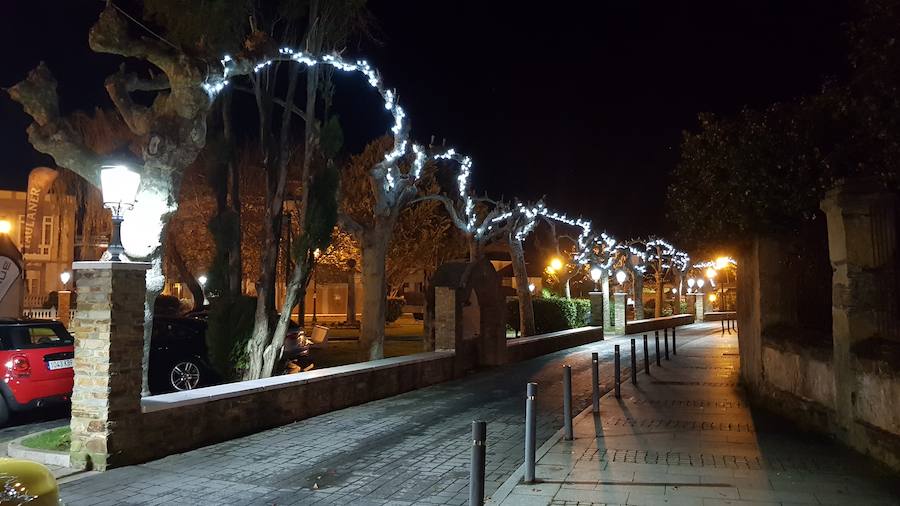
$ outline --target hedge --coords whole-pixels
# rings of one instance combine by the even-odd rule
[[[540,334],[581,327],[588,325],[590,316],[590,301],[586,299],[568,299],[557,297],[539,297],[531,299],[534,311],[536,332]],[[509,299],[507,312],[508,318],[507,325],[514,330],[519,331],[519,314],[518,299]]]
[[[403,307],[406,303],[404,298],[400,297],[399,298],[389,297],[388,296],[385,314],[386,323],[393,323],[401,316]]]

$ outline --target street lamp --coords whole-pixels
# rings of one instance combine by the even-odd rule
[[[12,226],[10,221],[6,220],[0,220],[0,234],[8,234],[11,232]]]
[[[704,287],[705,281],[701,278],[700,278],[696,280],[696,285],[697,283],[698,290],[702,291],[703,285]]]
[[[678,293],[678,289],[674,287],[671,290],[673,294],[677,294]]]
[[[717,273],[715,269],[711,267],[707,269],[705,273],[707,278],[711,280],[716,277]]]
[[[63,286],[63,290],[67,289],[67,285],[71,278],[71,273],[67,271],[65,271],[60,274],[60,280]]]
[[[693,278],[689,278],[687,281],[687,282],[689,288],[689,292],[695,286],[696,282],[697,281]]]
[[[727,268],[730,263],[730,259],[727,257],[720,257],[715,260],[715,269],[717,270],[721,270]]]
[[[201,287],[205,287],[205,286],[208,281],[208,277],[206,275],[202,275],[198,277],[197,280],[201,286]]]
[[[314,268],[312,273],[313,285],[313,311],[312,322],[317,324],[317,278],[315,269]],[[321,250],[317,247],[313,252],[314,264],[317,262],[321,254]]]
[[[533,294],[535,290],[536,287],[534,283],[529,283],[528,288],[529,288],[529,292]]]
[[[121,225],[124,219],[123,212],[133,208],[141,178],[139,174],[122,165],[109,165],[101,167],[100,176],[104,206],[111,210],[113,227],[110,242],[108,249],[110,256],[109,261],[121,261],[121,256],[124,252],[124,248],[121,242]]]
[[[622,270],[619,270],[616,274],[616,278],[617,282],[621,285],[624,284],[627,278],[627,274]]]
[[[597,283],[600,279],[602,275],[602,270],[598,267],[593,267],[590,272],[590,276],[594,283],[594,291],[597,291]]]
[[[553,272],[558,271],[562,269],[563,265],[562,261],[558,258],[553,258],[550,263],[549,267]]]

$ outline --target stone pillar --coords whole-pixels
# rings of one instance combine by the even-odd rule
[[[898,302],[896,290],[896,197],[870,180],[852,180],[839,185],[827,193],[820,207],[826,213],[830,261],[833,267],[832,288],[833,341],[835,400],[837,421],[844,432],[839,434],[855,447],[865,438],[864,430],[855,422],[854,410],[857,394],[862,388],[853,369],[852,345],[873,337],[896,337],[897,330],[893,324]]]
[[[57,317],[58,321],[68,328],[70,324],[71,293],[72,291],[64,290],[57,291],[58,296],[57,305]]]
[[[627,293],[614,293],[614,303],[615,319],[613,332],[619,335],[623,335],[625,333],[626,313]]]
[[[141,450],[144,440],[141,433],[141,405],[144,303],[146,291],[146,273],[150,263],[112,262],[75,262],[72,269],[78,271],[77,286],[79,302],[71,331],[75,335],[74,378],[71,415],[72,443],[70,453],[72,465],[101,471],[111,467],[126,465],[141,460]]]
[[[593,291],[589,292],[590,308],[591,306],[590,316],[591,319],[590,324],[594,326],[601,326],[606,327],[606,322],[609,318],[604,311],[607,309],[606,304],[604,304],[604,293]]]
[[[458,317],[457,306],[457,290],[451,287],[437,286],[435,289],[435,350],[455,350],[457,336],[461,331],[462,323]]]
[[[604,333],[613,333],[613,318],[610,317],[610,294],[609,277],[608,273],[604,270],[601,280],[601,291],[603,295],[603,311]]]
[[[703,322],[707,306],[707,296],[704,292],[699,292],[693,295],[694,301],[693,303],[695,312],[695,322]]]

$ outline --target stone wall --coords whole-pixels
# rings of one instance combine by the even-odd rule
[[[694,315],[690,314],[679,314],[670,316],[655,318],[651,318],[631,321],[626,323],[624,331],[625,334],[631,334],[677,327],[694,323]]]
[[[592,326],[566,330],[544,334],[507,340],[507,358],[509,362],[518,362],[561,350],[602,340],[604,336],[603,326]]]

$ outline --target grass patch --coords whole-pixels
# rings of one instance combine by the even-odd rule
[[[71,442],[71,428],[68,426],[48,431],[32,436],[26,438],[22,440],[22,445],[29,448],[41,450],[64,451],[69,451]]]

